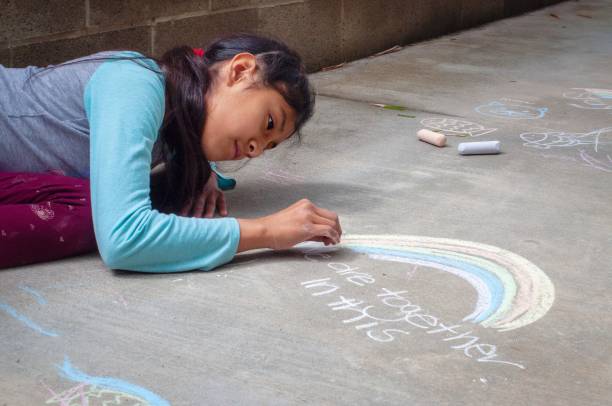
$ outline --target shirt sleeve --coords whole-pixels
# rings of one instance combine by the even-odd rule
[[[152,208],[150,197],[150,178],[151,152],[163,120],[165,99],[164,94],[165,88],[163,76],[138,65],[145,60],[105,61],[93,74],[86,86],[84,94],[84,104],[90,127],[90,179],[92,214],[95,234],[100,254],[106,265],[112,268],[146,272],[175,272],[198,269],[209,270],[230,261],[236,253],[240,236],[239,224],[235,218],[220,218],[214,219],[192,218],[162,213]],[[151,67],[159,71],[159,67],[153,61],[147,60]]]

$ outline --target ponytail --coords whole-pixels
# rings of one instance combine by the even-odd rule
[[[152,162],[152,167],[162,163],[165,170],[151,174],[151,200],[153,208],[165,213],[176,213],[198,196],[211,174],[211,168],[201,144],[201,140],[207,113],[205,99],[215,73],[213,66],[217,63],[232,59],[237,54],[247,52],[256,56],[258,65],[261,69],[263,86],[272,87],[279,92],[296,113],[295,132],[300,137],[300,130],[314,113],[315,94],[309,83],[305,68],[300,56],[281,41],[248,33],[238,33],[216,39],[205,49],[203,55],[187,46],[179,46],[166,51],[160,59],[151,56],[137,57],[121,56],[82,59],[48,67],[52,69],[65,65],[93,60],[120,60],[127,59],[157,73],[165,75],[165,112]],[[142,58],[154,60],[161,68],[162,72],[153,69],[145,63],[141,63]]]

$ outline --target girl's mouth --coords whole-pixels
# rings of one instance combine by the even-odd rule
[[[240,150],[238,146],[238,142],[236,140],[235,142],[235,154],[233,158],[234,159],[238,159],[240,155]]]

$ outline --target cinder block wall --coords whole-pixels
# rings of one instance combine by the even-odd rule
[[[218,35],[236,31],[247,31],[276,37],[285,41],[304,57],[309,71],[370,55],[398,44],[404,44],[471,27],[561,1],[559,0],[178,0],[173,1],[155,0],[0,0],[0,64],[13,67],[53,64],[102,50],[115,49],[131,49],[159,56],[167,49],[180,44],[201,47]]]

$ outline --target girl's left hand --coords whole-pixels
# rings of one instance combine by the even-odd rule
[[[200,217],[212,218],[215,213],[215,209],[222,216],[227,216],[228,214],[225,200],[223,192],[217,187],[217,176],[215,172],[211,170],[211,174],[200,195],[194,201],[190,201],[180,212],[181,216],[202,218]]]

